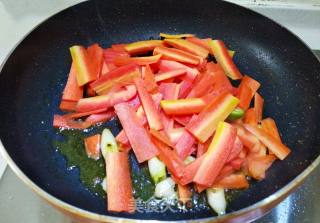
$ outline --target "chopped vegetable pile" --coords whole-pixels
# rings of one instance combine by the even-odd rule
[[[218,215],[225,214],[226,208],[225,189],[247,189],[249,185],[248,179],[263,180],[266,176],[266,171],[276,159],[283,160],[289,155],[290,149],[282,143],[275,121],[271,118],[263,118],[264,98],[257,92],[261,83],[246,75],[242,75],[233,61],[234,51],[228,49],[222,40],[201,39],[191,34],[172,35],[160,33],[161,40],[148,40],[125,44],[115,44],[105,50],[96,43],[87,48],[77,45],[70,48],[72,63],[67,82],[63,92],[60,109],[68,113],[61,115],[54,115],[53,126],[62,129],[86,129],[98,123],[106,122],[116,116],[124,129],[114,136],[109,129],[104,129],[102,133],[83,138],[87,156],[97,161],[101,155],[105,159],[107,177],[103,182],[103,187],[107,193],[107,207],[108,211],[133,213],[135,209],[128,153],[133,151],[139,163],[146,163],[155,186],[154,196],[161,199],[177,199],[184,204],[191,200],[191,188],[200,193],[206,190],[207,202]]]

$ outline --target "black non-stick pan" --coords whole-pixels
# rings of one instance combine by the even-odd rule
[[[101,1],[85,2],[65,10],[52,17],[33,30],[16,48],[3,65],[0,77],[0,138],[5,149],[1,149],[2,154],[19,177],[46,200],[63,211],[78,217],[84,221],[88,219],[99,221],[144,220],[174,221],[178,220],[191,221],[242,221],[259,217],[279,202],[298,185],[313,169],[319,163],[320,145],[319,125],[320,121],[320,63],[306,45],[286,29],[267,18],[244,8],[226,2],[213,0],[193,1],[172,1],[168,0],[154,1],[143,0],[135,1]],[[236,51],[234,60],[243,74],[248,74],[262,83],[261,93],[265,100],[264,117],[271,116],[277,121],[283,140],[293,151],[285,161],[276,161],[267,173],[266,179],[260,182],[253,182],[248,190],[240,193],[228,203],[227,215],[217,218],[212,211],[206,208],[193,209],[189,211],[174,212],[170,211],[154,213],[138,212],[134,214],[106,212],[106,201],[89,190],[79,181],[79,172],[77,168],[68,168],[66,158],[54,148],[53,142],[57,137],[57,133],[52,127],[53,114],[59,112],[58,105],[71,62],[69,47],[76,44],[89,45],[96,42],[106,47],[114,43],[123,43],[147,39],[157,39],[160,32],[173,33],[193,33],[200,37],[210,37],[224,40],[229,48]],[[115,122],[106,124],[115,132],[120,130],[119,124]]]

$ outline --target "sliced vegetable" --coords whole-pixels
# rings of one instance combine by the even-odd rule
[[[75,111],[76,109],[77,102],[73,101],[70,101],[62,100],[59,106],[59,108],[63,111]]]
[[[147,91],[142,80],[143,79],[138,78],[134,80],[138,93],[139,97],[146,115],[150,128],[157,130],[159,130],[163,129],[163,125],[158,111],[151,96]]]
[[[180,128],[172,128],[167,130],[167,133],[170,140],[173,144],[176,144],[183,133],[184,132],[184,128],[182,127]]]
[[[230,81],[226,75],[222,68],[219,64],[215,64],[211,62],[207,64],[206,69],[207,67],[207,72],[214,76],[213,91],[220,94],[223,92],[227,92],[232,93],[233,88]]]
[[[254,178],[258,180],[261,180],[265,178],[265,173],[266,171],[272,164],[276,159],[277,158],[273,155],[264,155],[266,156],[256,157],[250,157],[248,160],[248,167],[249,175]]]
[[[135,96],[137,91],[135,86],[131,85],[125,87],[127,88],[118,92],[110,92],[110,93],[106,95],[102,95],[93,97],[80,99],[77,104],[77,106],[76,110],[79,112],[84,112],[97,110],[102,109],[106,109],[106,110],[111,107],[118,103],[123,102],[125,102],[129,100]]]
[[[185,204],[190,201],[191,201],[191,199],[192,193],[189,187],[190,186],[185,186],[178,184],[178,193],[179,201],[180,201],[184,204]]]
[[[91,124],[92,125],[99,123],[108,121],[114,117],[115,117],[115,114],[113,110],[109,111],[103,112],[102,113],[92,114],[86,118],[86,122]]]
[[[198,143],[197,153],[197,157],[199,157],[206,153],[209,147],[212,140],[211,136],[206,142],[202,143]]]
[[[55,128],[72,129],[85,129],[91,126],[91,123],[80,121],[76,121],[67,117],[66,117],[62,115],[54,115],[53,122],[53,127]]]
[[[184,163],[183,162],[179,157],[175,151],[170,149],[171,148],[165,145],[165,144],[154,138],[153,137],[153,142],[154,142],[159,151],[159,157],[162,162],[164,162],[169,172],[176,177],[179,178],[182,176],[184,167]]]
[[[83,97],[83,87],[78,85],[77,80],[77,74],[74,63],[72,63],[68,78],[66,85],[63,91],[62,97],[62,101],[71,101],[76,102]]]
[[[113,63],[117,66],[121,66],[126,65],[132,63],[139,65],[146,65],[150,64],[157,63],[162,56],[161,54],[158,54],[153,56],[137,57],[131,57],[125,56],[115,57]]]
[[[160,37],[166,38],[169,39],[177,39],[189,37],[193,37],[195,35],[191,34],[172,34],[160,33]]]
[[[97,80],[90,84],[90,85],[99,95],[104,94],[105,94],[116,85],[121,85],[131,83],[133,83],[133,79],[140,76],[140,73],[137,65],[133,64],[129,64],[129,65],[122,66],[118,68],[113,70],[102,76]]]
[[[86,112],[79,112],[71,113],[64,115],[66,117],[76,119],[76,118],[80,118],[86,116],[88,116],[92,114],[96,114],[98,113],[105,112],[106,110],[106,108],[103,108],[99,109]]]
[[[241,79],[242,77],[242,75],[234,63],[228,52],[228,50],[222,40],[213,40],[209,42],[210,47],[211,47],[215,57],[218,62],[222,67],[225,72],[230,78],[234,80]]]
[[[259,123],[262,119],[263,114],[263,110],[264,100],[259,93],[256,92],[254,96],[254,109],[256,118]]]
[[[239,105],[242,109],[247,110],[250,106],[250,104],[252,99],[252,95],[254,94],[251,88],[248,86],[244,84],[240,84],[239,89],[238,87],[238,92],[237,96],[239,99],[240,100]]]
[[[201,164],[193,180],[196,183],[202,186],[210,187],[213,183],[226,162],[230,153],[232,150],[234,142],[236,138],[237,131],[236,128],[225,122],[219,122],[216,132],[210,145],[207,152],[205,153],[203,162]]]
[[[181,179],[179,179],[179,184],[184,185],[188,184],[192,182],[200,166],[203,161],[205,156],[204,155],[202,156],[197,158],[192,162],[184,167],[183,173]]]
[[[150,130],[150,134],[154,137],[158,139],[158,140],[162,142],[168,146],[172,147],[172,148],[174,147],[173,143],[172,143],[167,135],[164,131],[158,131],[151,128]]]
[[[209,204],[212,209],[219,215],[224,215],[226,211],[226,201],[225,197],[224,190],[223,188],[211,188],[206,190],[207,198]]]
[[[167,199],[172,200],[178,197],[174,189],[175,187],[175,183],[172,179],[172,178],[169,177],[167,178],[156,185],[155,192],[155,197],[159,198],[163,198]]]
[[[130,54],[140,54],[145,53],[149,51],[152,51],[155,47],[159,46],[163,46],[163,41],[161,40],[147,40],[145,41],[140,41],[128,44],[124,47],[126,51]]]
[[[156,90],[157,90],[158,87],[156,82],[155,77],[152,70],[151,69],[149,65],[146,65],[144,69],[142,67],[142,73],[144,77],[144,85],[145,85],[148,92],[152,92]]]
[[[107,178],[107,203],[108,211],[122,212],[123,211],[131,213],[135,211],[135,204],[134,200],[131,180],[129,162],[128,157],[128,153],[122,152],[108,152],[106,155],[106,171],[108,175]]]
[[[109,129],[108,130],[107,128],[102,131],[100,147],[101,148],[101,152],[104,158],[106,159],[107,155],[107,153],[114,152],[118,152],[119,150],[118,146],[114,137],[112,133]]]
[[[186,71],[186,75],[182,76],[185,81],[193,82],[193,81],[197,76],[199,73],[199,71],[198,70],[194,68],[190,68],[190,67],[175,61],[165,60],[160,60],[159,63],[159,69],[163,72],[175,70],[180,69],[185,69]]]
[[[214,183],[213,187],[217,188],[228,189],[247,189],[249,186],[249,184],[244,174],[242,173],[237,173],[235,174],[231,174]]]
[[[244,113],[244,110],[240,108],[235,108],[230,114],[227,119],[230,121],[234,121],[243,117]]]
[[[239,138],[240,137],[236,137],[236,138],[233,145],[230,153],[226,162],[228,163],[229,162],[233,160],[238,157],[243,148],[243,144]]]
[[[153,55],[157,55],[161,54],[163,56],[160,58],[167,60],[171,60],[176,61],[181,63],[185,63],[189,64],[198,65],[202,62],[203,59],[200,57],[182,50],[172,48],[162,47],[156,47],[153,52]]]
[[[99,45],[95,43],[87,48],[88,56],[91,63],[92,71],[92,73],[95,77],[94,81],[95,80],[96,80],[101,76],[102,72],[102,68],[104,60],[103,55],[103,50]]]
[[[202,47],[190,42],[183,39],[165,39],[164,42],[178,49],[180,49],[188,52],[201,57],[203,58],[207,58],[209,51],[206,49]]]
[[[161,107],[167,115],[189,115],[201,112],[207,104],[206,101],[201,98],[188,98],[188,99],[168,100],[162,100],[160,103]]]
[[[291,151],[288,147],[283,144],[276,138],[272,135],[262,129],[257,126],[254,126],[246,124],[243,126],[250,132],[256,136],[263,144],[267,146],[270,151],[271,151],[281,160],[288,156]]]
[[[206,107],[202,110],[195,120],[190,121],[186,127],[187,130],[191,133],[202,143],[203,143],[213,134],[216,129],[219,122],[224,121],[235,108],[240,100],[227,93],[225,93],[220,95],[216,98]]]
[[[251,153],[252,152],[255,153],[259,151],[261,144],[257,137],[255,136],[244,128],[242,126],[234,124],[234,125],[237,129],[237,134],[239,138],[245,147],[249,149]]]
[[[143,162],[152,158],[159,154],[158,150],[154,144],[153,144],[147,131],[140,122],[137,116],[132,108],[128,104],[124,103],[121,103],[114,106],[117,115],[126,134],[136,156],[139,163]]]
[[[186,130],[185,129],[181,136],[178,140],[175,146],[175,149],[180,158],[183,160],[193,152],[193,146],[196,141],[196,140],[192,134],[191,134]]]
[[[96,79],[96,75],[93,71],[93,67],[92,67],[89,55],[87,51],[84,47],[80,46],[72,46],[70,49],[71,57],[72,55],[72,60],[76,70],[78,86],[82,86]]]
[[[281,143],[281,138],[277,127],[275,121],[271,118],[266,118],[261,121],[262,129],[271,135],[275,138],[279,140]]]
[[[256,113],[254,109],[255,108],[251,108],[249,109],[245,112],[245,116],[244,117],[243,122],[247,124],[256,125],[258,124],[258,119],[257,121]]]
[[[151,177],[153,180],[155,184],[156,184],[165,179],[166,177],[166,169],[165,164],[156,157],[154,157],[149,160],[148,161],[148,166]]]
[[[192,115],[180,115],[178,116],[174,116],[174,119],[175,121],[183,126],[186,126],[190,121],[192,117]]]
[[[158,82],[173,78],[184,75],[186,74],[186,70],[182,68],[183,69],[178,69],[165,72],[157,74],[156,76],[155,74],[155,81]]]
[[[91,158],[97,160],[100,158],[100,140],[101,136],[100,134],[96,134],[96,135],[91,136],[84,139],[84,143],[86,152],[89,158]]]

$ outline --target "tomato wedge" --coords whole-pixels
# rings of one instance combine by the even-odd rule
[[[277,139],[281,142],[281,138],[277,127],[275,121],[271,118],[266,118],[261,121],[262,129]]]
[[[238,174],[231,174],[214,183],[213,187],[217,188],[232,189],[245,189],[249,188],[249,184],[247,180],[245,175],[241,173],[236,173]]]
[[[288,156],[291,151],[288,147],[283,144],[276,138],[272,135],[260,128],[259,127],[246,124],[244,124],[244,127],[250,132],[256,136],[263,144],[267,146],[269,150],[273,152],[280,160],[282,160]]]

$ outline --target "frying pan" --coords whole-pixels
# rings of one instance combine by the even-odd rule
[[[320,161],[319,154],[320,137],[318,124],[320,120],[319,110],[320,102],[320,63],[306,45],[286,29],[267,18],[244,8],[226,2],[209,0],[197,1],[172,1],[168,0],[156,1],[141,0],[137,1],[95,1],[85,2],[65,10],[45,21],[30,33],[16,48],[3,65],[0,77],[0,124],[0,135],[3,146],[1,152],[17,175],[43,198],[64,212],[84,221],[136,221],[140,220],[179,221],[237,221],[241,222],[254,219],[264,214],[278,203],[301,183]],[[265,100],[265,117],[271,116],[277,121],[283,140],[293,151],[285,161],[276,161],[267,174],[267,178],[260,182],[253,182],[248,190],[241,193],[228,204],[227,215],[218,218],[208,209],[194,209],[185,212],[139,213],[132,214],[107,212],[105,200],[93,194],[80,182],[78,168],[68,169],[66,159],[52,145],[53,140],[58,136],[52,126],[52,115],[59,112],[58,105],[71,61],[68,48],[74,44],[89,45],[96,42],[106,47],[114,43],[123,43],[147,39],[158,38],[159,32],[176,33],[193,33],[201,37],[211,37],[224,40],[229,48],[236,51],[235,61],[242,73],[250,75],[262,83],[261,93]],[[115,121],[106,124],[114,132],[119,131],[119,124]],[[132,169],[138,165],[133,160]]]

